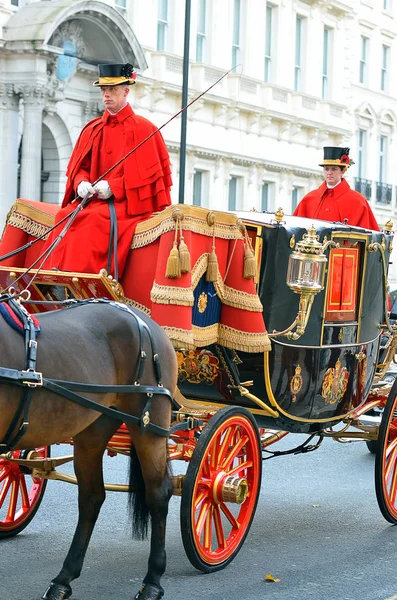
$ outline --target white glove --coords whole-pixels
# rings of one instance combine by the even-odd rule
[[[96,192],[99,199],[106,200],[111,197],[113,193],[107,181],[106,180],[102,180],[98,182],[98,183],[94,185],[94,191]]]
[[[95,194],[95,191],[90,182],[84,181],[83,181],[78,185],[77,190],[77,194],[82,198],[88,197],[86,196],[91,195]]]

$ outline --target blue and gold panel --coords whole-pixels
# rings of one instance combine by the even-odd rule
[[[208,327],[219,323],[221,308],[221,302],[217,294],[213,282],[206,282],[206,274],[204,273],[198,283],[194,291],[194,300],[192,320],[192,324],[197,327]]]

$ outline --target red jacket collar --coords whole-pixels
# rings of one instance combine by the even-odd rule
[[[106,125],[109,119],[114,116],[118,119],[119,123],[123,123],[123,121],[134,113],[130,104],[128,102],[125,107],[119,111],[116,115],[111,115],[107,109],[105,111],[102,117],[103,124]]]

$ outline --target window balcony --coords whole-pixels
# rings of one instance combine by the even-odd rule
[[[363,179],[363,178],[356,177],[355,180],[355,190],[359,192],[363,195],[364,195],[368,202],[369,202],[372,196],[372,180]]]
[[[377,203],[386,205],[390,205],[392,200],[392,185],[386,184],[379,182],[377,182],[376,187],[376,199]]]

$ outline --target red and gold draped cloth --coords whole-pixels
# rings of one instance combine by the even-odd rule
[[[244,227],[235,215],[186,205],[174,205],[137,226],[122,283],[125,295],[136,306],[147,313],[164,328],[176,348],[195,348],[217,343],[229,348],[249,352],[261,352],[271,350],[262,314],[263,309],[253,277],[244,277],[244,257],[246,252],[247,238],[244,234]],[[181,248],[181,241],[185,243],[190,254],[191,269],[177,277],[167,277],[167,269],[172,249],[177,245]],[[216,254],[216,265],[212,264],[212,275],[208,281],[208,265]]]
[[[249,352],[262,352],[271,349],[262,314],[262,307],[253,277],[244,276],[247,239],[242,225],[235,215],[186,205],[173,205],[137,226],[123,276],[120,282],[124,291],[123,299],[142,310],[161,325],[177,348],[195,348],[217,343],[229,348]],[[42,235],[42,239],[21,253],[1,262],[1,267],[29,267],[40,254],[49,229],[53,225],[58,206],[18,198],[10,210],[0,244],[0,257]],[[167,277],[168,258],[175,243],[180,249],[182,236],[189,252],[191,269],[177,277]],[[56,271],[57,285],[72,278],[72,273]],[[212,272],[209,278],[209,263],[215,257],[211,264]],[[180,218],[175,219],[176,211]]]

